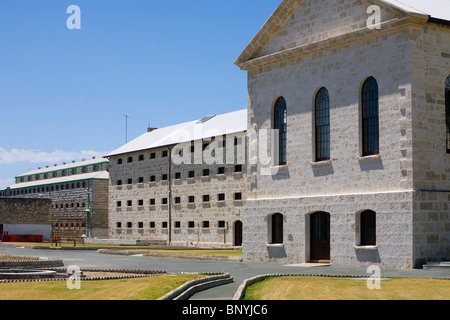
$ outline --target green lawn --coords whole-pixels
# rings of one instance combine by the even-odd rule
[[[0,300],[156,300],[178,287],[189,281],[203,277],[205,275],[187,274],[180,275],[162,275],[139,278],[90,281],[81,281],[81,289],[68,289],[66,281],[33,282],[11,283],[0,283]]]
[[[368,289],[366,280],[356,280],[347,278],[317,277],[298,276],[294,277],[278,277],[268,278],[247,288],[244,300],[450,300],[450,280],[425,279],[407,278],[393,278],[381,281],[381,289],[376,289],[372,290]]]

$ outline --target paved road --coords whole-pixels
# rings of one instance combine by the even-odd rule
[[[95,250],[57,250],[22,248],[12,248],[0,246],[0,254],[23,256],[58,258],[63,259],[65,266],[76,265],[82,268],[113,268],[136,269],[164,270],[175,273],[186,272],[229,272],[235,281],[230,284],[210,289],[196,294],[190,299],[195,300],[231,299],[239,286],[244,280],[262,274],[301,274],[324,275],[341,275],[370,276],[365,268],[345,268],[329,266],[303,265],[291,265],[285,266],[267,263],[262,264],[230,262],[208,261],[168,258],[98,254]],[[424,270],[381,270],[383,277],[411,277],[450,278],[450,271]]]

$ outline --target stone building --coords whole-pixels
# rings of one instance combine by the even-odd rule
[[[151,130],[107,155],[110,165],[109,208],[109,238],[123,241],[132,240],[141,243],[181,246],[222,247],[240,246],[242,242],[242,213],[247,191],[246,180],[247,174],[245,140],[247,121],[247,110],[242,110],[226,114],[206,117],[198,121],[188,122],[155,130]]]
[[[108,168],[109,164],[107,159],[91,159],[50,167],[42,168],[22,174],[16,177],[16,183],[8,188],[4,193],[13,198],[20,198],[51,199],[52,203],[52,220],[55,221],[72,219],[76,219],[80,221],[80,232],[89,237],[104,237],[108,235],[108,191],[109,177]]]
[[[47,199],[29,199],[7,198],[0,198],[0,239],[4,233],[11,235],[36,236],[35,235],[41,236],[43,241],[51,241],[51,223],[52,217],[51,204],[51,200]]]
[[[449,210],[450,188],[450,12],[447,1],[424,2],[420,10],[393,0],[284,0],[240,55],[235,63],[248,73],[248,130],[269,132],[268,152],[274,151],[270,165],[252,164],[248,169],[250,173],[246,204],[243,214],[244,236],[244,261],[272,261],[280,263],[325,262],[343,266],[365,266],[375,264],[383,267],[407,269],[422,266],[428,259],[450,259],[450,214]]]

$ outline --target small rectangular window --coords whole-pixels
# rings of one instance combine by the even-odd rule
[[[118,165],[122,164],[123,161],[122,158],[118,158],[120,159],[117,159],[117,163]]]
[[[127,222],[127,228],[132,228],[132,222]]]
[[[162,227],[163,229],[167,229],[168,225],[169,224],[165,221],[163,222],[162,223]]]
[[[218,222],[218,228],[225,228],[225,221],[221,220],[219,221]]]
[[[150,159],[155,159],[156,158],[156,154],[157,153],[153,152],[151,153],[150,154]]]
[[[130,177],[127,181],[128,184],[132,184],[132,180]]]
[[[133,161],[133,157],[131,156],[127,158],[127,162],[130,163],[134,162]]]
[[[139,206],[143,206],[144,204],[144,200],[140,199],[139,201],[138,199],[138,204]]]
[[[121,207],[122,205],[121,201],[117,201],[116,205],[117,203],[117,207]]]
[[[119,230],[122,226],[121,222],[117,222],[116,224],[116,228],[119,228]]]
[[[175,175],[175,179],[181,179],[181,172],[176,172]]]
[[[127,206],[130,207],[132,206],[132,200],[128,200],[127,202]]]
[[[175,204],[180,204],[181,202],[181,197],[175,197]]]
[[[193,221],[189,221],[188,224],[188,228],[194,228],[195,226],[195,222]]]
[[[150,205],[153,206],[155,205],[155,199],[150,199]]]
[[[242,172],[242,165],[235,165],[234,172],[238,173]]]
[[[122,185],[122,180],[117,180],[117,184],[118,186]]]
[[[177,229],[181,228],[181,222],[179,221],[175,221],[175,228]]]
[[[162,181],[164,181],[168,180],[168,175],[166,174],[162,174]]]
[[[209,176],[209,169],[203,169],[203,176]]]
[[[143,222],[138,222],[138,228],[141,229],[143,228]]]
[[[188,200],[190,204],[191,203],[194,203],[195,201],[195,197],[193,196],[189,196]]]
[[[209,228],[209,221],[203,221],[202,224],[202,228]]]
[[[188,176],[190,178],[194,178],[195,176],[195,171],[189,171]]]
[[[225,193],[221,193],[219,194],[218,195],[218,201],[225,201]]]
[[[217,170],[217,174],[225,174],[225,167],[219,167]]]
[[[139,161],[143,161],[144,159],[144,155],[139,155],[138,160]]]
[[[210,198],[210,196],[208,195],[203,195],[203,202],[209,202]]]
[[[155,182],[156,181],[156,177],[157,176],[153,175],[151,176],[150,177],[150,182]]]
[[[144,182],[144,178],[143,177],[139,177],[139,181],[138,179],[139,183],[143,183]]]
[[[234,200],[242,200],[242,193],[238,192],[239,193],[235,193],[234,196]]]
[[[164,205],[168,204],[168,198],[162,198],[161,203]]]
[[[154,229],[155,227],[155,222],[153,221],[149,223],[149,225],[150,229]]]
[[[167,150],[163,150],[162,153],[162,157],[167,157],[168,155],[168,151]]]

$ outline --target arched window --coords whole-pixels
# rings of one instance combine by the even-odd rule
[[[447,136],[446,143],[446,147],[447,153],[450,153],[450,76],[446,79],[445,86],[445,101],[446,121],[446,138]]]
[[[316,96],[315,103],[315,155],[316,161],[322,161],[330,159],[330,107],[329,94],[327,89],[323,88],[319,90]]]
[[[362,132],[363,156],[374,155],[379,154],[379,94],[377,81],[372,76],[364,82],[362,89],[362,96],[361,100],[362,108]]]
[[[285,99],[281,96],[276,102],[274,109],[274,129],[278,131],[279,136],[278,143],[278,165],[284,165],[287,163],[286,152],[287,125],[287,105]]]
[[[279,213],[278,213],[271,215],[271,244],[282,244],[283,242],[283,215]]]
[[[360,214],[360,246],[376,245],[376,214],[375,212],[370,210],[366,210]]]

